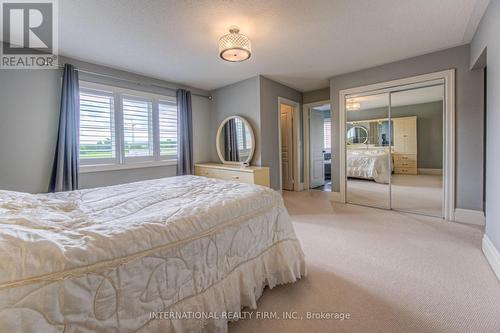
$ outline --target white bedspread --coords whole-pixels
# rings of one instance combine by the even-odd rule
[[[372,179],[379,183],[389,183],[389,178],[391,173],[390,168],[390,155],[387,151],[381,150],[347,150],[347,176],[355,178]]]
[[[292,282],[305,274],[304,257],[279,193],[263,187],[192,176],[168,178],[109,187],[45,195],[34,195],[0,190],[0,332],[142,332],[198,330],[202,327],[217,331],[226,329],[227,320],[223,318],[200,320],[151,320],[151,311],[238,311],[244,306],[254,306],[264,286]]]

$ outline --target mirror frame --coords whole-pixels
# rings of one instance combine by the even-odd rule
[[[250,161],[252,160],[255,150],[255,145],[256,145],[254,132],[252,127],[248,121],[244,117],[235,115],[234,116],[230,116],[224,119],[221,123],[218,129],[216,136],[216,148],[219,158],[223,164],[234,165],[239,165],[246,164],[250,165]],[[230,119],[240,119],[243,123],[249,130],[252,142],[252,146],[248,158],[244,161],[238,161],[240,162],[232,161],[227,161],[225,160],[220,148],[220,136],[225,125]]]
[[[353,125],[348,131],[347,129],[346,136],[346,142],[349,146],[349,144],[347,140],[347,136],[349,132],[351,129],[360,128],[364,130],[367,135],[365,141],[361,143],[356,143],[359,144],[366,144],[368,141],[369,137],[369,133],[367,129],[363,126],[357,125]]]

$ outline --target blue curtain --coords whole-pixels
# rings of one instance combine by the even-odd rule
[[[236,120],[233,118],[228,121],[224,126],[225,140],[225,160],[230,161],[239,161],[239,157],[238,142],[237,133]]]
[[[79,84],[78,71],[71,65],[65,63],[62,86],[58,136],[52,173],[49,188],[49,192],[69,191],[78,189],[79,183],[79,115],[80,111],[79,92]]]
[[[194,174],[193,149],[192,114],[192,109],[191,92],[183,89],[178,89],[176,93],[177,101],[178,129],[178,147],[177,170],[177,176]]]

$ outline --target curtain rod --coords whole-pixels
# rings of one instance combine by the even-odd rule
[[[135,84],[141,86],[147,87],[147,86],[164,89],[172,91],[176,91],[178,89],[165,86],[155,84],[151,84],[143,83],[122,78],[106,74],[99,73],[86,70],[83,70],[76,68],[77,71],[83,73],[109,78],[121,81]],[[205,95],[194,93],[192,93],[192,95],[205,98],[212,100],[212,96],[210,95]],[[64,68],[64,66],[57,66],[60,68]]]

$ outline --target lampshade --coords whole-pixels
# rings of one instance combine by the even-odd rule
[[[236,27],[232,27],[229,31],[230,33],[221,37],[219,40],[219,54],[221,58],[227,61],[234,62],[238,62],[246,60],[251,57],[251,44],[250,39],[246,36],[239,33],[239,29]]]

